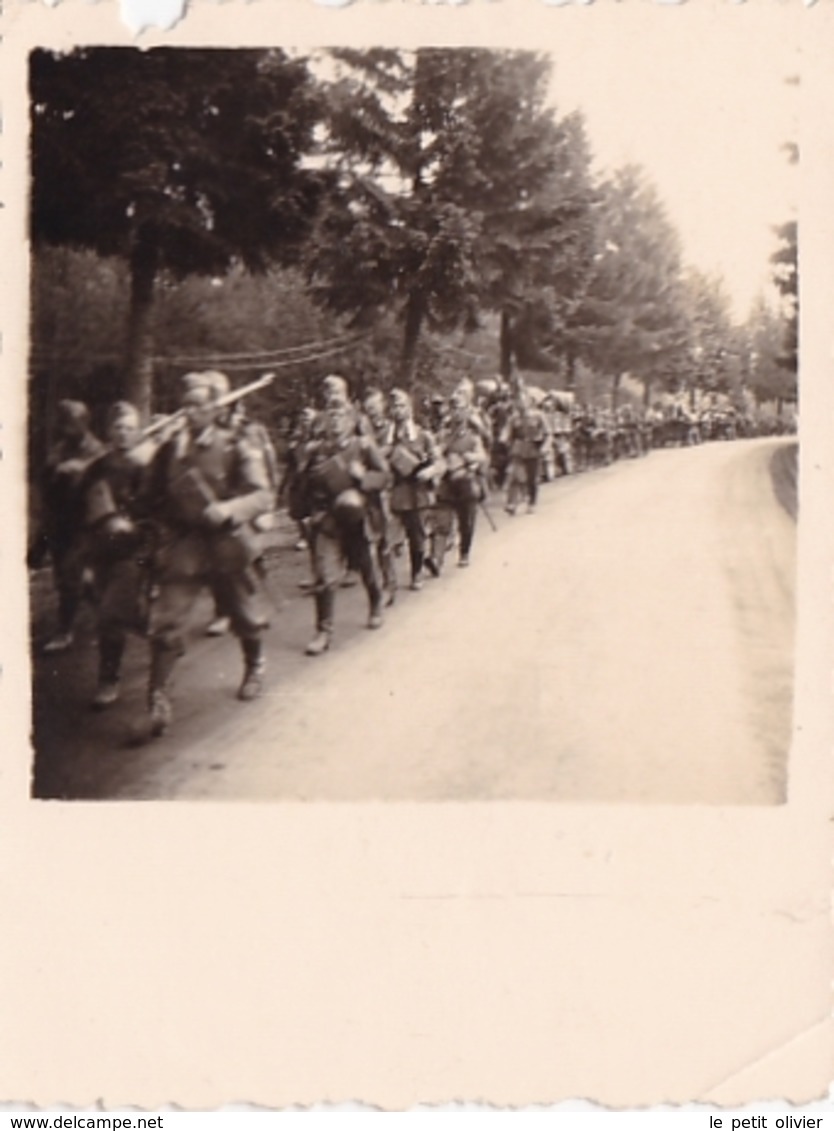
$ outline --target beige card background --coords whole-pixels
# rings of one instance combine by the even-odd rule
[[[395,805],[110,803],[39,803],[28,800],[30,766],[23,474],[27,314],[25,61],[30,46],[132,42],[114,6],[10,4],[4,12],[0,70],[3,99],[0,327],[2,331],[3,637],[0,890],[5,913],[0,945],[0,1098],[14,1102],[203,1107],[241,1100],[271,1106],[355,1099],[393,1109],[457,1099],[515,1105],[583,1097],[616,1107],[702,1100],[729,1106],[778,1096],[801,1102],[823,1097],[833,1076],[831,889],[832,480],[834,241],[834,6],[827,0],[807,9],[797,1],[781,4],[787,34],[802,38],[802,402],[799,653],[789,804],[774,809],[510,804]],[[709,8],[717,35],[723,19],[754,21],[770,1],[670,8],[639,2],[558,8],[513,1],[448,8],[388,3],[332,9],[285,0],[271,4],[197,5],[171,33],[143,36],[141,44],[473,43],[538,46],[567,42],[579,24],[611,38],[661,35],[662,24]],[[699,45],[694,37],[689,65],[697,97]]]

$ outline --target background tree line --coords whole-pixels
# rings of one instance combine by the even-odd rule
[[[796,225],[779,228],[773,262],[785,309],[759,299],[745,324],[736,324],[720,281],[685,267],[676,231],[643,171],[631,167],[597,178],[581,114],[559,116],[549,102],[550,62],[538,53],[476,49],[342,50],[302,57],[282,50],[89,49],[64,54],[40,51],[31,54],[32,403],[34,432],[43,434],[57,398],[76,395],[98,407],[124,396],[147,414],[172,407],[179,373],[214,362],[239,382],[274,368],[280,377],[256,407],[275,424],[312,394],[315,379],[328,370],[342,371],[356,386],[402,383],[419,392],[447,386],[465,372],[476,378],[523,369],[544,386],[570,387],[589,397],[639,396],[648,404],[660,393],[723,393],[738,401],[796,399]]]

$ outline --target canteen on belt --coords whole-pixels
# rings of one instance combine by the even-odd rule
[[[341,525],[351,527],[361,524],[364,518],[366,509],[365,499],[359,490],[353,488],[341,491],[333,502],[333,515]]]

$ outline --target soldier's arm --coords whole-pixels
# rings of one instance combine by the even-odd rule
[[[387,473],[389,472],[389,465],[385,455],[374,439],[370,435],[363,437],[362,449],[364,458],[366,465],[369,469]]]
[[[276,503],[275,493],[265,455],[261,448],[246,441],[238,441],[236,449],[238,492],[232,497],[218,502],[215,506],[235,525],[241,525],[275,509]]]
[[[446,472],[446,462],[437,439],[431,431],[424,429],[422,435],[423,456],[426,466],[423,470],[417,473],[417,479],[426,482],[435,479],[439,481]]]
[[[392,482],[392,476],[387,459],[372,436],[366,435],[361,438],[361,462],[354,473],[361,490],[372,492],[382,491],[390,487]]]
[[[485,446],[478,435],[473,436],[474,443],[472,449],[466,453],[466,462],[474,469],[480,471],[485,470],[489,462],[489,457]]]

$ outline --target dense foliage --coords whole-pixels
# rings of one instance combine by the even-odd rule
[[[736,326],[720,283],[685,268],[676,231],[642,170],[627,167],[599,181],[580,114],[559,117],[549,101],[550,61],[535,53],[478,49],[340,50],[305,59],[279,50],[85,49],[65,54],[37,50],[31,57],[33,302],[31,376],[43,426],[57,397],[76,394],[100,406],[119,395],[137,401],[145,414],[171,406],[179,373],[205,363],[224,368],[238,382],[273,368],[280,376],[258,409],[276,423],[310,395],[319,376],[334,368],[346,373],[355,388],[404,382],[420,391],[448,387],[455,378],[524,370],[539,384],[568,385],[615,400],[625,390],[640,389],[647,403],[658,394],[724,393],[738,399],[746,388],[761,400],[795,397],[796,337],[796,227],[783,226],[772,262],[786,308],[758,303],[745,327]]]

